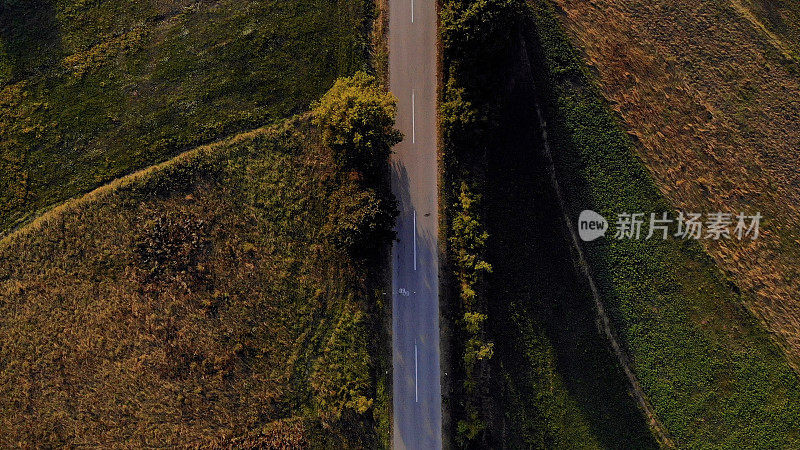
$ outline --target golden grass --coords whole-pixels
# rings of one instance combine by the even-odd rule
[[[189,151],[165,163],[132,174],[56,208],[0,241],[0,446],[80,446],[103,447],[199,446],[370,447],[376,442],[371,409],[375,389],[367,347],[369,331],[364,318],[371,293],[366,284],[366,270],[338,241],[373,210],[370,193],[336,168],[329,149],[321,144],[317,132],[302,118],[282,126],[257,130]]]

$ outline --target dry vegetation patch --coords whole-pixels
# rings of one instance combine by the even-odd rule
[[[340,170],[315,130],[302,118],[285,126],[260,130],[187,153],[171,161],[123,179],[53,211],[0,242],[0,445],[95,446],[229,445],[257,447],[372,446],[376,443],[371,411],[374,387],[367,345],[370,336],[365,316],[371,296],[363,263],[348,246],[383,207],[374,193]]]

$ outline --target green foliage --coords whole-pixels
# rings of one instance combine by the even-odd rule
[[[476,306],[473,302],[475,289],[479,284],[481,276],[491,272],[491,265],[484,261],[482,256],[489,234],[483,229],[477,209],[480,201],[480,196],[472,194],[464,181],[461,186],[461,191],[458,203],[454,205],[455,214],[452,220],[450,244],[455,253],[452,256],[456,262],[458,273],[457,277],[462,284],[462,298],[466,308],[472,308]]]
[[[458,186],[458,190],[453,189],[446,193],[446,198],[456,197],[447,211],[449,217],[448,238],[448,251],[460,301],[456,308],[462,315],[459,349],[462,353],[463,387],[459,399],[464,407],[456,422],[457,442],[462,446],[478,438],[486,428],[486,421],[481,412],[481,404],[484,393],[488,361],[492,355],[493,344],[486,339],[484,329],[486,301],[483,295],[485,275],[493,270],[484,257],[486,242],[489,237],[481,221],[481,197],[470,188],[470,183],[476,183],[475,179],[468,175],[469,161],[473,161],[474,155],[470,146],[475,145],[476,141],[469,141],[469,135],[480,139],[478,114],[471,104],[463,99],[464,89],[456,88],[455,80],[451,79],[440,109],[441,124],[443,131],[447,171],[445,175],[453,187]],[[467,169],[462,172],[455,167]]]
[[[463,318],[467,332],[472,333],[477,333],[481,328],[487,317],[485,314],[476,313],[472,312],[465,312]]]
[[[473,61],[508,53],[510,41],[519,37],[514,33],[518,32],[524,18],[524,3],[517,0],[455,0],[444,3],[441,15],[441,33],[445,55],[449,62],[463,68]]]
[[[488,360],[493,354],[493,343],[486,343],[477,338],[471,338],[467,340],[464,358],[465,366],[468,373],[474,370],[475,364],[481,361]],[[474,387],[472,384],[478,380],[474,379],[467,379],[470,384],[467,390],[470,391],[474,391]]]
[[[469,83],[471,90],[485,92],[487,88],[497,81],[485,67],[495,67],[511,54],[513,44],[519,37],[520,28],[523,22],[524,1],[516,0],[451,0],[443,3],[440,15],[440,31],[443,48],[443,56],[447,66],[460,83]]]
[[[462,399],[464,412],[458,416],[456,440],[463,445],[477,438],[486,427],[486,422],[480,411],[481,398],[485,389],[484,384],[488,361],[493,354],[493,343],[486,341],[484,326],[486,315],[480,312],[486,309],[485,300],[482,294],[485,274],[492,272],[491,265],[484,260],[485,245],[489,234],[484,230],[479,213],[480,196],[472,194],[466,182],[462,182],[459,201],[452,206],[452,218],[449,233],[450,258],[453,262],[460,303],[458,310],[463,311],[463,318],[461,322],[463,343],[463,368],[464,374]]]
[[[473,410],[468,412],[468,418],[459,420],[457,424],[457,431],[459,436],[461,436],[468,441],[473,441],[477,439],[481,433],[485,430],[486,426],[485,422],[483,422],[479,416],[477,411]]]
[[[465,337],[463,360],[465,373],[464,386],[467,399],[466,411],[469,417],[473,417],[472,412],[478,410],[476,402],[469,399],[477,396],[479,392],[478,384],[487,361],[492,355],[492,343],[486,342],[483,324],[487,316],[481,313],[486,307],[484,297],[477,294],[484,289],[483,283],[485,275],[491,272],[492,268],[483,258],[488,233],[484,230],[478,211],[480,196],[472,194],[466,183],[462,181],[459,202],[453,206],[453,215],[449,240],[451,252],[450,258],[454,261],[456,279],[459,286],[459,294],[461,301],[460,309],[464,311],[462,326],[465,332]],[[477,429],[475,424],[471,424],[466,427],[473,432]],[[483,361],[484,365],[478,365],[478,363]]]
[[[381,87],[374,76],[358,71],[353,77],[340,78],[334,85],[313,107],[314,123],[322,129],[325,141],[334,150],[337,160],[347,169],[358,171],[370,179],[374,179],[381,176],[385,173],[392,147],[401,140],[402,136],[394,127],[396,111],[396,99]]]
[[[394,236],[392,230],[396,213],[395,203],[392,199],[377,193],[372,189],[365,189],[358,192],[351,192],[344,194],[340,201],[343,206],[342,210],[334,213],[338,220],[332,222],[322,231],[330,236],[332,241],[342,248],[348,249],[355,254],[364,251],[371,253],[377,250]]]
[[[313,123],[322,130],[323,139],[332,150],[336,161],[344,170],[358,173],[366,189],[360,192],[350,193],[346,200],[353,208],[343,210],[331,233],[335,242],[345,248],[366,250],[374,254],[382,244],[394,235],[388,232],[392,228],[395,215],[395,202],[385,185],[391,147],[400,141],[401,135],[394,127],[396,111],[396,99],[383,88],[374,76],[358,71],[353,77],[340,78],[334,85],[319,101],[314,103],[311,115]]]
[[[481,215],[482,166],[486,144],[484,134],[488,124],[487,117],[479,112],[484,104],[481,94],[497,81],[480,68],[486,65],[493,66],[508,56],[509,42],[518,31],[518,8],[522,3],[515,0],[483,0],[471,1],[452,0],[443,3],[440,15],[440,34],[443,45],[445,88],[439,111],[444,153],[446,214],[448,219],[448,254],[459,302],[452,308],[460,316],[457,350],[462,353],[461,377],[462,385],[456,397],[461,406],[455,416],[456,443],[463,446],[480,443],[487,427],[486,397],[489,365],[494,343],[488,342],[484,327],[486,317],[485,278],[493,269],[485,259],[486,244],[488,237]]]
[[[369,49],[368,41],[374,6],[370,0],[332,2],[325,0],[225,0],[210,2],[105,0],[101,1],[1,1],[0,5],[0,174],[0,233],[42,210],[133,171],[164,160],[190,148],[303,112],[341,76],[366,68]]]
[[[439,107],[440,124],[443,135],[442,140],[448,155],[455,157],[458,153],[480,141],[482,134],[485,130],[485,124],[486,118],[481,116],[479,112],[467,98],[464,87],[459,87],[455,77],[451,76],[447,81],[442,101]]]

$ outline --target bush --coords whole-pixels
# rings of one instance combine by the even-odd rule
[[[373,180],[385,174],[392,146],[401,141],[402,135],[394,128],[396,109],[396,99],[379,85],[375,77],[361,71],[350,77],[338,79],[334,85],[313,107],[312,113],[315,125],[320,126],[327,144],[333,149],[335,157],[345,169],[358,171],[368,179]]]
[[[455,72],[455,76],[462,82],[469,83],[472,90],[480,91],[497,81],[496,72],[486,67],[496,68],[510,54],[523,22],[525,3],[519,0],[453,0],[443,3],[440,30],[443,46],[443,52],[446,64]]]

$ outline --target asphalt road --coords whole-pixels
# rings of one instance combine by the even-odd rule
[[[438,186],[436,116],[436,46],[437,14],[434,0],[389,0],[389,74],[390,90],[398,99],[397,127],[406,137],[396,146],[392,161],[392,188],[399,201],[400,214],[396,227],[398,239],[393,246],[393,367],[394,449],[441,449],[441,403],[439,327],[437,230],[438,222]]]

